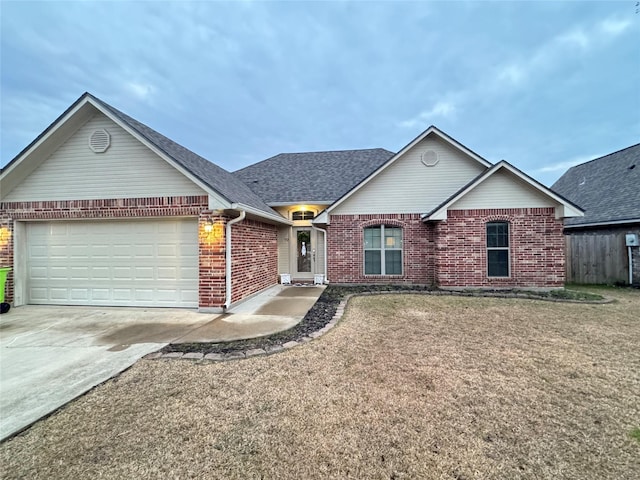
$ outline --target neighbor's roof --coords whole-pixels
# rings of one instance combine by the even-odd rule
[[[328,204],[332,203],[356,186],[392,157],[394,153],[381,148],[373,149],[299,153],[283,153],[237,171],[232,174],[244,182],[270,205],[297,203],[303,202],[307,203]]]
[[[568,219],[565,223],[567,227],[597,224],[622,223],[640,221],[640,143],[610,154],[570,168],[551,188],[585,210],[585,217]]]
[[[88,93],[86,95],[113,113],[119,119],[141,135],[148,141],[158,148],[204,183],[223,196],[232,203],[242,204],[253,207],[270,214],[280,216],[273,210],[255,193],[237,178],[229,172],[173,141],[161,134]]]

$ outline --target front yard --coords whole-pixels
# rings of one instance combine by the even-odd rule
[[[640,291],[608,290],[602,293],[619,299],[615,304],[585,305],[528,300],[417,295],[387,295],[353,298],[342,321],[329,333],[312,342],[278,354],[222,363],[197,364],[186,361],[143,361],[13,439],[0,445],[0,477],[4,479],[113,478],[302,479],[306,478],[401,479],[631,479],[640,475],[640,344]]]

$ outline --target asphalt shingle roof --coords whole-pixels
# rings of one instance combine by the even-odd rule
[[[640,143],[627,148],[570,168],[552,187],[554,191],[565,197],[585,210],[585,216],[581,217],[566,219],[565,225],[577,225],[606,222],[617,222],[640,218]]]
[[[263,200],[238,178],[229,172],[191,151],[97,98],[91,95],[92,99],[99,103],[131,128],[137,132],[204,183],[219,193],[232,203],[240,203],[279,217],[279,214],[269,207]]]
[[[332,203],[352,189],[392,157],[394,153],[384,149],[372,149],[298,153],[283,153],[237,171],[232,174],[240,179],[269,204],[303,202]]]

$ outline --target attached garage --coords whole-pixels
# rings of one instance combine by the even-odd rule
[[[198,224],[196,218],[164,219],[137,219],[126,220],[89,220],[33,222],[26,223],[25,238],[26,304],[158,307],[177,307],[198,308]]]

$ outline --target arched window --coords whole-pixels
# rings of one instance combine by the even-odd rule
[[[487,265],[487,275],[490,277],[507,277],[510,275],[509,248],[509,222],[490,222],[486,224]]]
[[[305,210],[299,210],[301,211],[296,211],[292,212],[292,220],[296,221],[299,220],[312,220],[315,216],[313,211]]]
[[[402,275],[402,228],[391,225],[377,225],[364,229],[364,273],[367,275]]]

